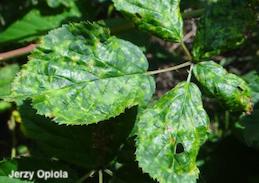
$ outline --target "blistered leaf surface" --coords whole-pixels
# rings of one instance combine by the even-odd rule
[[[84,23],[76,24],[65,25],[57,29],[52,31],[42,39],[38,47],[32,54],[29,62],[25,65],[13,84],[11,99],[19,103],[26,98],[31,98],[33,102],[33,107],[41,114],[53,118],[56,122],[64,124],[89,124],[98,122],[118,115],[123,112],[126,108],[136,105],[146,103],[151,98],[154,91],[154,82],[153,78],[145,74],[148,67],[148,63],[144,55],[138,47],[129,42],[110,36],[107,29],[98,24]]]
[[[219,0],[209,5],[205,9],[205,14],[201,19],[198,26],[198,31],[194,43],[193,54],[196,60],[199,60],[203,58],[209,58],[213,56],[218,55],[222,52],[237,48],[239,46],[244,42],[245,38],[245,33],[250,25],[254,24],[256,21],[255,14],[249,6],[249,1],[245,0]]]
[[[181,0],[159,0],[161,1],[155,0],[113,0],[116,9],[120,11],[130,18],[140,29],[151,32],[160,37],[167,40],[179,42],[182,40],[183,36],[183,31],[182,33],[183,25],[182,17],[181,15],[179,5]]]
[[[244,111],[249,113],[252,110],[251,93],[250,89],[246,82],[241,78],[234,74],[227,72],[223,67],[216,63],[212,61],[205,61],[195,65],[193,70],[196,78],[205,89],[208,93],[210,95],[216,98],[222,102],[228,108],[233,111]]]
[[[196,84],[184,82],[179,84],[172,90],[165,95],[153,105],[149,107],[140,114],[137,124],[137,145],[136,156],[140,167],[153,178],[157,180],[161,183],[191,183],[195,182],[198,177],[199,171],[196,165],[196,158],[200,147],[205,141],[207,137],[208,126],[209,120],[202,104],[200,92]]]

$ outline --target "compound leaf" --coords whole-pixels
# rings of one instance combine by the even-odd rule
[[[137,144],[136,157],[139,163],[139,166],[153,178],[157,180],[161,183],[180,183],[185,182],[192,183],[197,181],[199,171],[196,165],[196,159],[200,146],[205,142],[207,135],[209,119],[202,105],[201,94],[198,88],[194,83],[182,82],[177,85],[174,89],[169,92],[153,105],[149,107],[140,114],[137,124]]]
[[[201,19],[199,23],[198,30],[194,43],[193,54],[196,60],[199,60],[205,58],[209,58],[213,56],[218,55],[222,52],[237,48],[239,46],[244,42],[245,38],[245,33],[250,25],[254,24],[256,22],[256,18],[255,14],[249,6],[249,1],[245,0],[220,0],[215,2],[208,5],[205,9],[205,14]]]
[[[165,0],[161,1],[153,0],[113,0],[116,9],[120,11],[130,18],[139,28],[144,30],[149,31],[158,36],[164,39],[171,41],[181,42],[183,35],[182,28],[183,30],[183,23],[179,5],[181,0]]]
[[[32,54],[29,61],[23,68],[14,82],[10,99],[14,100],[18,103],[27,98],[32,99],[33,105],[39,114],[52,118],[57,122],[61,124],[89,124],[98,122],[118,115],[128,108],[139,104],[143,104],[149,101],[153,94],[155,86],[153,78],[147,75],[148,63],[144,55],[139,48],[131,43],[109,35],[109,30],[98,24],[84,23],[80,24],[75,24],[65,25],[57,29],[52,31],[42,39],[38,47]]]
[[[252,109],[251,95],[251,91],[249,87],[245,81],[241,78],[236,75],[227,72],[223,67],[216,63],[212,61],[204,61],[206,62],[201,62],[195,65],[193,70],[196,78],[200,83],[204,87],[208,94],[218,99],[232,111],[244,111],[250,113]]]

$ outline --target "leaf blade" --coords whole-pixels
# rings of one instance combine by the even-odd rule
[[[152,106],[148,108],[141,114],[137,123],[137,145],[136,156],[140,167],[152,177],[162,183],[171,182],[177,183],[184,182],[196,182],[199,171],[196,165],[196,158],[199,148],[205,141],[207,137],[208,125],[208,117],[202,106],[201,94],[197,86],[192,83],[182,82],[164,96]],[[183,150],[177,146],[182,146]]]
[[[216,63],[212,61],[204,61],[206,62],[201,62],[195,65],[193,71],[196,78],[202,86],[208,93],[210,95],[218,99],[232,111],[244,111],[249,113],[252,111],[251,92],[249,87],[245,81],[241,78],[234,74],[227,72],[223,67]]]
[[[148,68],[148,64],[144,55],[138,47],[126,41],[114,37],[110,37],[107,29],[98,24],[83,23],[85,24],[75,24],[65,25],[58,29],[51,31],[48,35],[44,37],[40,46],[32,53],[30,61],[22,70],[14,82],[11,98],[18,103],[27,98],[31,98],[33,102],[33,107],[37,109],[38,114],[53,118],[57,122],[61,124],[89,124],[98,122],[118,115],[128,108],[139,104],[146,103],[153,95],[155,85],[153,78],[145,74]]]
[[[164,39],[172,41],[181,42],[183,38],[183,31],[182,33],[183,25],[182,17],[181,15],[179,6],[180,4],[180,0],[172,0],[174,1],[167,0],[161,1],[151,0],[153,1],[147,0],[113,0],[116,9],[122,12],[127,16],[141,29],[152,32],[154,34]]]

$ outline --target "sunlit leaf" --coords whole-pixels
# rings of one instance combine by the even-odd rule
[[[196,164],[196,159],[200,146],[205,142],[207,135],[209,119],[202,105],[201,94],[197,86],[192,83],[182,82],[166,94],[158,101],[153,105],[149,107],[140,114],[137,124],[137,144],[136,157],[140,167],[153,178],[157,180],[161,183],[184,183],[182,182],[194,183],[198,177],[199,171]]]

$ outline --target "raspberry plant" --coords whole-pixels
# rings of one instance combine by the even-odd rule
[[[136,149],[135,154],[139,167],[153,179],[162,183],[189,183],[196,182],[199,177],[199,170],[197,164],[197,156],[201,147],[206,141],[211,132],[209,118],[203,106],[202,96],[208,96],[217,100],[227,111],[251,114],[253,110],[252,96],[253,92],[248,83],[241,77],[226,70],[214,59],[222,53],[237,48],[245,42],[245,32],[255,24],[256,18],[252,5],[255,1],[231,0],[220,0],[216,2],[209,2],[198,21],[198,29],[192,45],[192,50],[186,46],[184,38],[185,32],[183,19],[180,9],[180,0],[113,0],[114,7],[133,23],[137,28],[169,42],[179,43],[185,55],[185,61],[179,65],[159,70],[150,71],[148,61],[141,48],[130,42],[117,37],[110,30],[104,21],[93,22],[85,21],[77,23],[71,22],[55,29],[65,17],[81,15],[73,0],[66,1],[46,1],[51,8],[64,6],[68,9],[57,17],[42,17],[38,15],[36,20],[41,22],[37,29],[32,28],[29,32],[24,32],[16,35],[21,41],[25,38],[33,39],[32,34],[38,29],[45,31],[53,28],[38,41],[36,47],[29,56],[29,61],[22,68],[13,81],[9,93],[0,94],[5,102],[15,102],[19,108],[23,121],[22,128],[25,135],[39,142],[50,155],[77,165],[83,162],[83,166],[92,169],[104,166],[108,160],[98,159],[91,150],[91,144],[100,135],[107,135],[111,128],[114,136],[118,139],[114,146],[114,152],[121,145],[120,139],[135,136]],[[176,70],[187,67],[189,74],[185,81],[181,82],[157,100],[153,98],[156,86],[154,75]],[[123,131],[117,124],[112,124],[103,132],[98,131],[101,125],[119,117],[116,123],[127,121],[131,112],[123,114],[123,112],[134,109],[137,115],[132,132],[122,135]],[[1,35],[1,42],[15,38],[8,36],[13,29],[22,25],[34,14],[38,14],[38,10],[32,10],[23,20],[14,24]],[[59,139],[58,144],[52,145],[50,139],[55,139],[55,133],[70,134],[72,139]],[[9,164],[5,160],[0,166],[0,170],[10,166],[15,166],[19,160],[13,160]],[[70,148],[58,150],[53,146],[61,146],[68,142]],[[37,123],[32,120],[32,113],[37,113]],[[45,139],[38,137],[37,132],[45,134]],[[82,146],[75,145],[78,141],[85,141]],[[67,151],[76,151],[74,157]],[[0,177],[1,181],[7,181],[5,177]],[[0,175],[4,176],[6,173],[0,171]],[[89,134],[94,134],[95,139]]]

